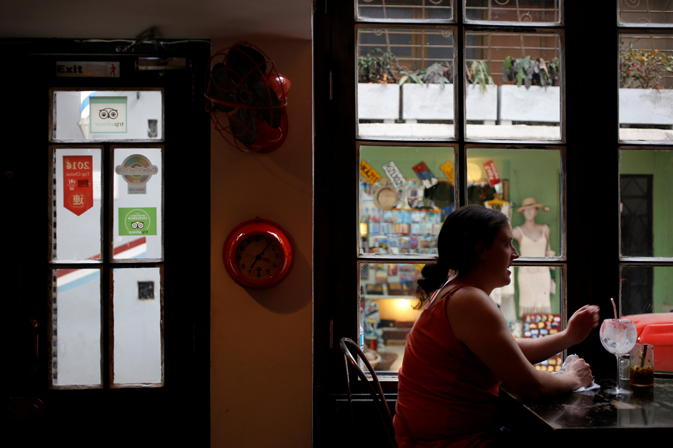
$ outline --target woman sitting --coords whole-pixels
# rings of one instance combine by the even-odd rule
[[[592,383],[593,377],[589,366],[582,358],[571,362],[563,374],[553,374],[535,369],[534,365],[582,341],[599,322],[598,306],[584,306],[573,315],[564,331],[539,339],[514,339],[500,310],[489,296],[494,288],[505,286],[511,281],[509,268],[518,255],[512,244],[512,234],[506,215],[474,204],[456,210],[447,217],[438,237],[438,263],[425,265],[418,283],[417,294],[424,308],[409,335],[399,376],[398,398],[394,420],[397,441],[400,447],[474,447],[495,446],[502,441],[501,423],[497,421],[497,409],[500,381],[504,382],[517,394],[525,398],[548,396],[574,390]]]

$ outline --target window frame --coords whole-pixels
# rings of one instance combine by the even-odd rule
[[[507,25],[506,29],[531,31],[537,29],[546,32],[557,30],[561,36],[561,138],[558,142],[486,141],[465,138],[464,101],[464,83],[455,83],[458,94],[456,102],[456,139],[432,140],[431,145],[456,145],[456,183],[458,205],[467,204],[465,185],[467,148],[483,145],[562,148],[563,179],[562,198],[563,257],[543,260],[544,265],[561,266],[563,271],[562,295],[565,299],[562,311],[566,319],[585,304],[598,304],[601,308],[601,318],[612,318],[609,298],[620,298],[620,273],[623,265],[650,264],[673,266],[673,259],[620,259],[619,216],[619,149],[634,146],[633,142],[619,142],[618,90],[619,84],[617,51],[620,31],[629,34],[641,32],[637,26],[619,27],[617,3],[612,10],[605,5],[562,2],[561,24],[529,27]],[[359,150],[355,149],[344,157],[344,152],[361,144],[422,145],[428,142],[362,140],[357,137],[355,116],[356,26],[362,25],[354,16],[351,2],[327,2],[324,10],[318,7],[315,17],[315,92],[316,118],[315,161],[315,195],[322,200],[315,202],[315,266],[332,266],[332,269],[316,269],[314,276],[315,297],[314,314],[314,378],[317,392],[343,392],[343,361],[340,356],[338,341],[341,337],[357,338],[357,293],[360,263],[373,261],[350,251],[358,247],[356,224],[358,225],[357,197],[358,172],[353,167],[358,165]],[[614,372],[614,357],[603,349],[595,329],[585,341],[567,351],[592,360],[594,374]],[[604,79],[594,86],[588,83],[581,67],[586,54],[588,39],[597,50],[591,53],[594,65],[613,68],[615,76]],[[461,24],[464,8],[457,8],[456,22],[447,22],[441,26],[457,28],[456,59],[463,60],[463,47],[466,31],[494,28],[479,24]],[[383,385],[394,396],[397,384],[396,375]],[[670,144],[649,145],[639,142],[637,146],[673,150]],[[586,106],[583,99],[593,95],[598,111]],[[649,25],[641,30],[647,33],[659,32]],[[417,26],[418,22],[396,22],[395,24]],[[336,188],[328,179],[339,179],[340,187]],[[519,259],[516,264],[529,264],[529,260]],[[614,52],[603,50],[614,47]],[[421,262],[414,258],[408,262]]]

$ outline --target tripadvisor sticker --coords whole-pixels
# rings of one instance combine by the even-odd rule
[[[156,207],[151,207],[149,208],[119,208],[119,236],[145,235],[157,235],[156,226]]]

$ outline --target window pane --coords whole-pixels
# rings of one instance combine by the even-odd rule
[[[469,21],[485,21],[510,22],[519,24],[554,23],[558,23],[560,19],[559,2],[553,2],[542,0],[490,0],[486,1],[480,0],[466,0],[466,19]]]
[[[454,137],[454,91],[453,87],[454,47],[453,33],[449,30],[425,30],[398,28],[382,29],[358,28],[358,132],[361,137],[416,140]]]
[[[515,246],[522,257],[539,257],[562,256],[561,249],[562,222],[560,194],[561,190],[561,153],[557,150],[546,150],[482,149],[476,148],[467,150],[468,180],[468,204],[479,204],[500,210],[510,218],[515,240]]]
[[[163,255],[162,235],[163,225],[163,209],[162,148],[114,148],[114,259],[161,259]]]
[[[52,292],[51,369],[53,386],[101,386],[101,318],[100,273],[99,269],[55,269],[53,273],[54,286]]]
[[[391,2],[388,0],[358,0],[358,15],[360,19],[370,20],[383,19],[391,20],[400,19],[405,21],[414,20],[451,20],[452,16],[452,0],[402,0]]]
[[[114,280],[114,384],[118,385],[143,383],[150,384],[161,384],[163,380],[162,298],[160,293],[162,282],[160,268],[142,268],[138,269],[117,269],[113,270]],[[150,292],[148,287],[149,283],[153,285]]]
[[[385,263],[361,263],[360,268],[360,286],[361,292],[360,313],[361,333],[369,359],[374,361],[376,370],[397,372],[402,362],[404,347],[409,331],[420,314],[420,310],[414,309],[418,302],[414,295],[423,264]],[[554,334],[561,330],[561,268],[545,266],[530,266],[528,267],[515,267],[511,284],[494,290],[491,296],[502,312],[515,338],[536,338]],[[560,367],[561,353],[538,365],[539,369],[556,370]]]
[[[560,38],[558,34],[484,33],[471,32],[466,34],[466,62],[468,69],[466,73],[466,137],[471,138],[492,139],[557,140],[561,138],[560,124],[561,120],[560,63]]]
[[[670,183],[670,174],[673,170],[673,151],[657,150],[622,150],[620,163],[621,241],[621,252],[622,256],[643,257],[673,257],[673,239],[670,234],[673,227],[673,189]]]
[[[143,90],[141,91],[53,91],[52,130],[51,141],[71,142],[80,141],[163,140],[163,99],[161,90]]]
[[[100,262],[101,249],[101,148],[75,149],[53,149],[51,218],[52,226],[50,235],[51,239],[52,261],[57,262]]]
[[[359,199],[360,221],[360,254],[436,254],[437,236],[444,218],[453,210],[455,202],[454,186],[454,147],[415,147],[361,146],[360,151],[360,192]]]
[[[619,109],[620,139],[627,141],[673,141],[673,35],[621,35],[620,44],[620,68]]]
[[[673,4],[668,0],[649,0],[645,1],[631,0],[620,0],[619,5],[619,19],[621,24],[635,24],[639,26],[646,26],[650,25],[655,26],[669,26],[673,25]]]
[[[670,293],[673,287],[673,268],[669,266],[623,266],[622,271],[621,306],[623,315],[634,321],[638,330],[639,338],[638,342],[654,345],[654,369],[662,371],[673,371],[673,312],[673,302]]]

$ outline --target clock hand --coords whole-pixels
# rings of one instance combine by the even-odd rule
[[[255,260],[250,267],[252,270],[252,268],[256,263],[256,262],[262,258],[263,257],[261,257],[268,248],[272,243],[273,242],[269,242],[265,248],[255,257]]]

